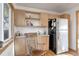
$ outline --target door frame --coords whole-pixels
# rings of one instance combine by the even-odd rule
[[[79,11],[76,11],[76,51],[78,54],[78,15]]]

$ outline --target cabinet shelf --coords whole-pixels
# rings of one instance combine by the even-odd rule
[[[31,28],[29,27],[34,28],[43,28],[45,27],[49,28],[46,26],[15,26],[18,27],[27,27]]]
[[[41,19],[35,18],[26,18],[24,19],[33,20],[39,20]]]

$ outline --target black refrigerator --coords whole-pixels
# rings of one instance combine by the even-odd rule
[[[56,52],[56,19],[49,19],[48,24],[48,28],[49,40],[49,49],[53,51],[55,54]]]
[[[68,50],[68,20],[67,19],[59,18],[57,19],[49,19],[48,23],[48,27],[49,41],[49,49],[53,51],[53,52],[57,54],[65,52],[69,51]]]

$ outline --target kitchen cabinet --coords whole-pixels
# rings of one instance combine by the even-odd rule
[[[38,36],[38,44],[37,49],[42,50],[49,50],[49,36]]]
[[[48,19],[59,18],[59,15],[55,14],[48,14]]]
[[[26,25],[25,18],[25,12],[20,10],[15,10],[14,13],[14,22],[16,26],[25,26]]]
[[[14,43],[15,52],[15,56],[24,56],[28,54],[29,54],[30,49],[29,51],[29,49],[31,47],[35,49],[40,50],[49,50],[49,38],[48,40],[49,36],[43,36],[39,35],[37,36],[35,35],[37,34],[33,35],[27,38],[25,37],[21,37],[19,36],[15,38]],[[29,46],[30,46],[30,47],[29,47]]]
[[[37,20],[41,19],[40,18],[40,13],[29,12],[25,12],[26,19]]]
[[[17,56],[24,56],[26,54],[25,43],[25,38],[23,37],[17,37],[19,38],[15,38],[14,42],[15,54]]]
[[[40,22],[41,26],[48,26],[48,14],[44,13],[40,13]]]
[[[69,20],[70,19],[70,15],[68,14],[64,14],[60,15],[60,18],[67,18]]]

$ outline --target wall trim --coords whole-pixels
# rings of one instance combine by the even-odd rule
[[[78,53],[78,15],[79,11],[76,11],[76,50]]]

